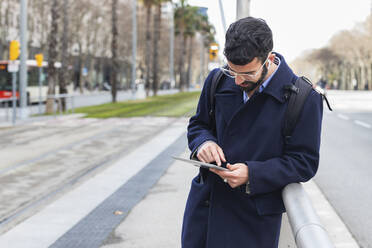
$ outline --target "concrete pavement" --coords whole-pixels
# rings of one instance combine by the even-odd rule
[[[157,247],[172,248],[180,247],[180,241],[183,213],[190,186],[191,179],[197,174],[198,169],[192,166],[177,161],[172,164],[155,186],[151,189],[143,200],[133,208],[125,220],[115,229],[105,241],[101,247],[104,248],[120,248],[124,247],[139,248]],[[347,229],[342,221],[313,181],[311,181],[303,185],[312,202],[314,207],[329,235],[336,248],[355,248],[359,247]],[[279,248],[291,248],[296,247],[290,226],[286,214],[284,214],[280,239]],[[181,156],[188,157],[188,152],[186,149]]]
[[[151,139],[144,140],[142,144],[116,160],[107,168],[94,175],[38,210],[31,216],[0,236],[0,247],[117,247],[180,247],[180,234],[184,207],[192,177],[197,173],[197,168],[178,162],[173,162],[169,156],[181,154],[187,158],[186,144],[184,133],[187,123],[187,119],[180,119],[167,125],[166,129],[153,135]],[[358,247],[343,224],[314,183],[307,183],[306,188],[320,217],[329,233],[336,247]],[[295,247],[288,223],[284,217],[280,248],[289,247]],[[69,125],[80,120],[68,119]],[[151,122],[150,118],[146,120]]]

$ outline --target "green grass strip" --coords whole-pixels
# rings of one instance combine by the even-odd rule
[[[152,116],[178,117],[183,116],[192,116],[195,112],[200,94],[200,90],[196,92],[186,92],[169,95],[158,96],[145,99],[103,104],[94,106],[84,107],[75,109],[75,113],[86,113],[88,118],[102,118],[123,117],[121,118],[129,117]]]

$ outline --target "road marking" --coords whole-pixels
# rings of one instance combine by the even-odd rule
[[[342,119],[345,120],[349,120],[350,118],[349,117],[342,114],[338,114],[337,116]]]
[[[362,126],[366,128],[369,128],[370,130],[371,126],[371,125],[361,121],[357,120],[355,120],[354,123],[358,125]]]

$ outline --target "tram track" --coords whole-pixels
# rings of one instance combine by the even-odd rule
[[[64,180],[54,187],[48,188],[49,190],[20,204],[17,208],[11,209],[0,217],[0,234],[29,216],[33,212],[44,204],[58,196],[60,194],[70,189],[102,169],[106,168],[125,153],[129,153],[136,148],[132,145],[127,145],[116,151],[85,167],[71,177],[64,178]],[[17,169],[22,169],[29,165],[34,165],[38,162],[59,152],[72,150],[77,146],[82,145],[86,143],[88,147],[92,141],[99,141],[100,139],[104,139],[110,136],[117,136],[116,132],[120,132],[122,128],[127,129],[130,127],[117,126],[110,129],[86,138],[72,144],[68,144],[64,146],[45,153],[37,157],[11,167],[4,170],[0,171],[0,180],[4,179],[4,177]],[[175,118],[158,126],[149,133],[136,140],[136,142],[140,144],[150,139],[153,135],[158,133],[165,128],[180,119],[179,118]]]
[[[77,145],[102,137],[102,136],[111,132],[118,129],[117,126],[116,128],[112,128],[108,130],[90,136],[86,138],[82,139],[78,141],[74,141],[68,144],[46,152],[32,159],[27,160],[16,164],[5,168],[0,170],[0,177],[5,174],[12,171],[24,166],[30,165],[58,152],[61,151],[70,149]]]
[[[55,130],[59,127],[57,126],[54,127],[55,129],[48,130],[49,132],[44,133],[43,136],[27,138],[21,140],[12,144],[10,144],[5,140],[13,138],[12,136],[18,135],[16,136],[21,136],[28,132],[36,132],[39,130],[45,128],[42,126],[32,126],[28,128],[20,131],[22,132],[14,131],[11,133],[6,134],[2,134],[2,139],[6,142],[2,142],[2,144],[0,144],[0,149],[9,148],[21,145],[26,145],[36,140],[40,141],[44,139],[49,139],[53,137],[51,136],[56,136],[64,134],[67,134],[71,133],[72,129],[71,127],[64,127],[64,129],[59,131]],[[78,127],[74,127],[73,131],[79,130],[83,130],[95,123],[96,123],[100,120],[95,120],[95,121]]]
[[[66,182],[63,183],[55,189],[30,202],[25,204],[20,208],[10,212],[4,216],[0,220],[0,235],[2,232],[2,228],[7,224],[15,220],[26,212],[41,205],[41,204],[54,197],[68,188],[73,187],[86,177],[92,174],[101,168],[111,164],[115,161],[121,157],[123,152],[128,152],[132,151],[126,148],[107,157],[101,162],[92,165],[84,170],[76,176]]]

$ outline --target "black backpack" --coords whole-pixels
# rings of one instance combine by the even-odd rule
[[[289,140],[295,127],[301,112],[302,112],[303,106],[307,97],[313,88],[313,86],[309,79],[303,76],[298,78],[294,84],[289,84],[284,86],[285,92],[285,98],[289,101],[287,109],[286,109],[284,126],[282,131],[286,142]],[[218,70],[213,77],[211,86],[210,91],[210,106],[211,106],[209,114],[210,122],[212,125],[212,130],[215,131],[215,93],[217,88],[219,84],[223,79],[224,75],[221,70]],[[321,94],[326,101],[328,107],[331,112],[332,110],[326,97],[324,94]]]

